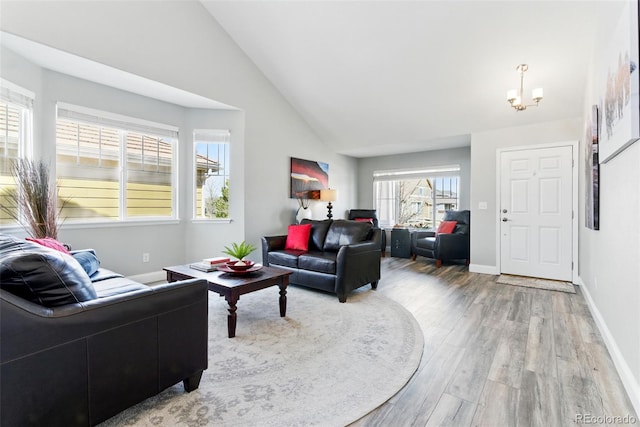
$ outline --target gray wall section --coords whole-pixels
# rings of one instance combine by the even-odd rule
[[[373,172],[378,171],[400,169],[416,169],[450,165],[460,165],[460,209],[470,209],[470,192],[471,160],[469,147],[440,150],[394,155],[358,159],[358,176],[359,188],[356,208],[368,209],[374,208],[373,191]]]
[[[488,270],[497,266],[496,240],[498,236],[498,214],[496,205],[497,199],[497,150],[501,148],[571,141],[577,141],[581,134],[581,120],[575,119],[557,121],[513,128],[509,128],[473,133],[471,140],[471,215],[473,223],[471,233],[471,265],[476,265]],[[487,202],[487,209],[482,211],[479,207],[480,202]]]
[[[579,196],[580,216],[579,239],[579,272],[580,278],[610,336],[604,338],[614,342],[618,349],[609,349],[614,359],[625,384],[635,390],[635,396],[631,396],[637,411],[640,411],[640,223],[640,142],[636,142],[618,155],[600,166],[600,227],[598,231],[588,229],[585,225],[585,197],[586,191],[585,166],[585,143],[581,140],[580,151],[580,187]],[[601,24],[594,48],[585,91],[583,129],[587,127],[592,105],[599,104],[602,97],[603,64],[598,59],[606,56],[610,48],[610,38],[615,29],[616,22]],[[622,367],[621,358],[628,368]]]

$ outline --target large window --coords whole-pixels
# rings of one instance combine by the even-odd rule
[[[383,171],[374,173],[374,200],[379,221],[382,226],[390,227],[396,225],[427,228],[437,227],[443,219],[445,210],[458,210],[459,204],[459,166],[447,166],[435,169],[416,171]]]
[[[28,157],[30,144],[33,103],[33,94],[5,80],[0,80],[0,91],[0,204],[12,208],[7,195],[18,190],[11,171],[14,160],[21,157]],[[5,212],[0,212],[0,224],[14,224],[15,222],[10,215]]]
[[[146,218],[151,219],[176,219],[175,162],[177,147],[177,128],[83,108],[59,104],[56,131],[57,172],[59,195],[64,202],[61,216],[67,221],[125,220]]]
[[[195,194],[194,219],[229,219],[229,187],[230,183],[229,166],[230,161],[229,152],[229,146],[230,134],[228,130],[195,130],[194,135]]]

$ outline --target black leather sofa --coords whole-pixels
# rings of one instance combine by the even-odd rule
[[[206,280],[189,280],[150,287],[131,281],[118,274],[102,268],[89,277],[72,256],[0,234],[0,426],[84,426],[95,425],[181,381],[188,392],[197,388],[203,371],[207,366],[208,310],[208,294]],[[20,281],[31,290],[25,291],[19,288]]]
[[[308,251],[285,250],[287,235],[262,237],[262,256],[264,265],[278,267],[292,271],[290,283],[335,293],[340,302],[346,302],[347,296],[352,290],[370,283],[375,290],[380,279],[381,245],[381,229],[373,228],[371,223],[346,220],[312,220],[304,219],[301,224],[312,224]]]
[[[418,255],[434,259],[438,268],[442,266],[442,261],[459,260],[464,260],[468,266],[470,259],[470,210],[463,210],[461,211],[445,211],[443,221],[455,221],[457,222],[452,233],[448,234],[438,234],[434,231],[413,231],[411,234],[411,247],[412,259],[415,260]]]

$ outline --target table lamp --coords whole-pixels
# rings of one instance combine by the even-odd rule
[[[333,217],[332,212],[332,207],[333,209],[331,202],[336,200],[337,198],[337,190],[333,189],[322,189],[324,190],[320,190],[320,200],[323,201],[327,201],[329,202],[327,206],[328,211],[327,218],[330,219]]]

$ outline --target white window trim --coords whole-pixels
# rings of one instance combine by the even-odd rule
[[[33,118],[35,97],[35,93],[0,77],[0,98],[6,102],[19,106],[28,111],[22,114],[21,121],[21,133],[22,139],[19,145],[19,157],[29,158],[33,158]]]
[[[231,205],[232,199],[229,200],[229,218],[197,218],[197,179],[196,146],[198,142],[208,142],[197,138],[223,138],[224,140],[217,143],[228,143],[229,151],[229,157],[231,160],[231,132],[227,129],[193,129],[191,142],[192,144],[192,150],[191,159],[193,171],[192,176],[192,214],[191,223],[208,223],[212,224],[217,223],[223,224],[232,222],[231,213]],[[215,143],[214,141],[210,141],[211,143]]]
[[[454,165],[448,165],[436,166],[428,168],[414,169],[377,170],[373,172],[373,200],[377,209],[378,201],[376,191],[376,184],[380,182],[396,181],[413,179],[434,178],[458,176],[458,188],[460,185],[460,174],[461,168],[459,164]],[[391,227],[395,224],[390,224],[384,223],[380,218],[380,225],[384,227]]]
[[[174,126],[119,114],[61,102],[56,102],[56,122],[60,118],[81,123],[115,128],[157,136],[169,137],[175,140],[174,154],[172,158],[172,170],[171,183],[175,193],[172,202],[172,217],[127,217],[125,203],[126,191],[120,191],[120,199],[119,220],[106,221],[99,218],[83,220],[71,220],[63,224],[62,228],[72,228],[111,227],[121,225],[147,225],[172,223],[180,220],[179,211],[179,172],[178,168],[179,162],[179,128]],[[121,139],[120,144],[120,160],[126,159],[126,147]],[[127,180],[127,169],[121,164],[121,178],[125,184]]]

